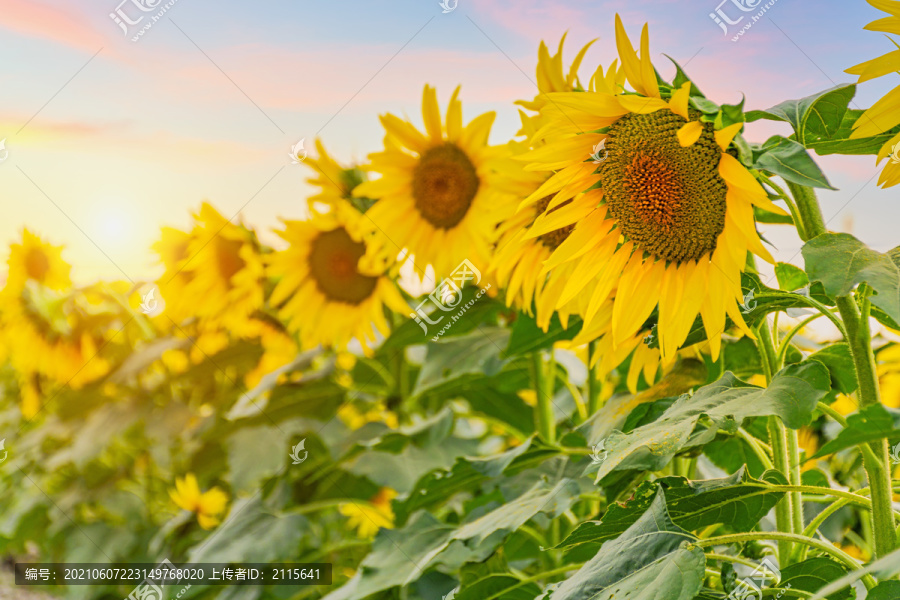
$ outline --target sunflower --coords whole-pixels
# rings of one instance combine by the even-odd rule
[[[371,162],[365,169],[382,174],[379,179],[362,183],[354,191],[354,196],[371,198],[377,201],[366,214],[378,234],[376,243],[368,248],[375,256],[396,256],[401,249],[413,255],[417,272],[421,275],[429,264],[433,266],[435,277],[439,279],[448,275],[466,258],[477,266],[488,264],[496,237],[496,225],[510,211],[509,201],[494,184],[496,161],[504,156],[505,148],[488,146],[488,140],[495,113],[484,113],[463,127],[461,103],[458,99],[459,88],[452,94],[444,123],[441,119],[435,88],[425,85],[423,99],[425,134],[409,123],[391,114],[382,115],[381,122],[386,131],[384,151],[368,155]]]
[[[496,275],[500,286],[506,288],[507,305],[514,305],[530,314],[533,300],[536,306],[536,319],[539,326],[546,331],[572,267],[566,264],[547,276],[540,268],[572,231],[572,226],[566,226],[537,237],[528,236],[528,230],[540,216],[557,208],[547,209],[552,197],[548,195],[526,208],[513,214],[500,225],[498,242],[491,269]],[[560,42],[557,54],[551,56],[545,43],[541,42],[538,54],[537,77],[539,92],[533,101],[516,101],[524,107],[535,112],[546,105],[546,93],[572,91],[581,87],[577,72],[584,56],[593,42],[584,46],[566,74],[563,67],[562,51],[565,40],[565,34]],[[523,173],[520,164],[506,159],[499,168],[501,177],[497,184],[504,190],[521,201],[546,181],[548,175],[540,173]],[[518,135],[527,135],[533,144],[540,146],[543,142],[532,138],[542,122],[542,115],[530,116],[521,111],[522,128]],[[564,327],[571,312],[578,312],[578,303],[572,302],[557,310]],[[530,144],[514,141],[509,144],[512,157],[522,154],[530,149]]]
[[[9,270],[3,294],[14,296],[19,294],[29,280],[47,288],[59,291],[67,288],[71,285],[70,274],[71,266],[62,259],[62,246],[54,246],[44,241],[38,236],[24,228],[21,243],[11,244],[8,261]]]
[[[717,358],[727,316],[748,335],[752,335],[738,309],[742,295],[740,281],[748,250],[771,262],[755,228],[753,205],[781,214],[786,213],[771,203],[761,185],[732,154],[731,143],[743,125],[739,123],[717,130],[690,107],[691,82],[664,90],[669,98],[664,100],[650,57],[647,27],[643,31],[639,58],[616,16],[616,38],[624,74],[636,92],[624,92],[616,69],[594,75],[589,92],[548,93],[548,103],[541,109],[548,122],[535,135],[547,139],[547,144],[526,154],[530,170],[555,172],[547,181],[522,203],[524,208],[554,193],[546,211],[528,231],[533,238],[573,225],[573,229],[544,265],[544,271],[572,261],[575,265],[557,306],[580,294],[586,297],[585,330],[602,331],[593,323],[607,299],[613,298],[611,329],[613,348],[639,335],[656,307],[657,311],[661,357],[672,357],[686,338],[698,313],[703,320],[713,357]]]
[[[316,187],[321,191],[307,199],[308,206],[311,212],[326,212],[335,205],[345,201],[354,202],[353,190],[366,179],[364,171],[355,166],[345,167],[333,159],[327,152],[320,139],[316,139],[317,159],[309,158],[304,162],[316,172],[317,176],[305,180]]]
[[[391,488],[383,487],[367,502],[358,502],[342,504],[339,508],[339,512],[348,518],[347,524],[348,528],[356,529],[359,537],[363,539],[372,539],[381,528],[392,529],[394,524],[394,514],[391,507],[391,500],[398,494]]]
[[[228,501],[228,495],[218,487],[214,487],[202,493],[195,475],[190,473],[183,478],[176,478],[175,488],[169,490],[170,497],[179,508],[195,513],[201,528],[208,530],[213,528],[220,523],[219,515],[224,512]]]
[[[264,304],[264,264],[259,243],[254,232],[241,224],[236,224],[225,218],[208,203],[203,203],[199,213],[194,216],[196,224],[187,245],[186,257],[180,266],[182,270],[187,271],[182,300],[201,321],[225,327],[233,333],[241,336],[250,316]],[[167,291],[162,290],[164,299]]]
[[[270,257],[270,273],[278,280],[270,299],[271,305],[280,307],[280,314],[287,322],[289,331],[299,332],[302,347],[306,349],[320,345],[343,349],[354,338],[367,349],[376,338],[376,330],[385,334],[389,329],[384,310],[385,305],[397,312],[408,313],[409,308],[392,281],[384,274],[386,265],[366,258],[367,245],[362,224],[363,215],[345,203],[336,205],[335,210],[325,215],[315,215],[308,221],[284,221],[285,230],[277,232],[290,246]]]
[[[870,108],[856,121],[851,139],[855,139],[876,136],[884,133],[900,124],[900,86],[897,86]],[[860,64],[845,71],[850,74],[859,76],[859,83],[900,71],[900,48],[880,57]],[[900,132],[883,145],[877,157],[877,163],[889,158],[879,179],[879,185],[883,187],[891,187],[900,183]],[[867,0],[870,5],[891,15],[868,24],[865,29],[891,34],[900,35],[900,2],[892,0]]]

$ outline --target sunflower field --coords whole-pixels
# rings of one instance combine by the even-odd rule
[[[254,227],[203,202],[187,230],[164,228],[153,248],[165,272],[156,280],[74,284],[62,250],[31,227],[12,245],[0,305],[0,552],[8,563],[332,564],[331,585],[190,585],[165,597],[256,600],[693,600],[782,598],[897,600],[900,587],[900,249],[881,254],[850,234],[829,232],[815,190],[832,188],[817,156],[870,154],[883,168],[878,182],[887,197],[900,182],[900,86],[866,110],[855,108],[856,85],[900,71],[900,50],[848,68],[857,81],[758,111],[716,102],[677,62],[670,82],[652,62],[649,31],[629,32],[615,16],[616,55],[600,66],[585,65],[586,46],[568,61],[542,43],[537,53],[537,96],[517,101],[522,130],[508,143],[489,144],[494,113],[463,117],[463,92],[423,87],[420,121],[383,113],[384,145],[359,165],[333,159],[320,139],[311,157],[297,156],[319,193],[306,199],[307,218],[281,221],[279,249],[262,244]],[[91,585],[43,586],[45,592],[72,599],[144,598],[129,585],[96,581]],[[776,263],[758,226],[795,228],[805,245],[794,261]],[[868,0],[887,15],[869,28],[900,36],[900,1]],[[794,131],[761,142],[744,139],[745,123],[779,121]]]

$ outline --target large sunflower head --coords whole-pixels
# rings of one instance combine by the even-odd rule
[[[16,295],[20,293],[28,281],[32,281],[42,286],[55,290],[63,290],[71,285],[70,274],[71,266],[62,259],[62,246],[54,246],[44,241],[38,236],[25,229],[22,233],[22,238],[20,243],[11,244],[8,262],[9,269],[4,292],[11,295]]]
[[[356,166],[345,167],[332,158],[326,150],[320,139],[316,139],[317,158],[309,158],[304,162],[316,172],[316,177],[307,179],[307,182],[319,188],[319,192],[307,199],[308,205],[311,211],[326,212],[335,205],[345,201],[354,202],[353,190],[366,179],[364,171]]]
[[[692,85],[688,80],[678,86],[660,85],[650,58],[647,26],[642,33],[639,57],[616,16],[616,39],[625,81],[615,67],[595,75],[589,92],[550,93],[541,111],[548,121],[535,135],[548,143],[525,154],[529,170],[553,172],[552,176],[523,202],[522,210],[552,195],[545,212],[534,223],[527,234],[534,239],[565,227],[573,228],[544,264],[544,273],[573,262],[573,268],[556,303],[559,308],[580,294],[586,299],[585,330],[602,330],[592,324],[607,300],[613,298],[611,321],[612,344],[615,348],[638,335],[653,312],[657,310],[661,356],[670,358],[683,343],[698,313],[703,319],[714,355],[718,355],[719,337],[726,325],[726,314],[749,334],[737,304],[742,298],[740,279],[748,251],[772,261],[756,232],[753,205],[783,214],[736,156],[731,143],[743,125],[739,122],[717,130],[713,120],[692,107]],[[634,91],[625,90],[626,79]]]
[[[487,144],[495,113],[485,113],[464,126],[458,87],[451,97],[445,120],[441,118],[435,89],[426,85],[423,98],[424,134],[410,123],[390,114],[382,115],[381,121],[386,130],[384,151],[369,155],[371,163],[365,168],[381,174],[380,179],[362,183],[354,191],[354,196],[378,200],[366,214],[373,231],[377,232],[379,242],[370,248],[373,253],[396,256],[401,250],[409,251],[420,275],[430,263],[438,279],[447,276],[466,258],[476,265],[487,265],[496,236],[496,225],[509,209],[509,201],[493,183],[496,162],[505,152],[505,147],[492,147]]]
[[[896,86],[859,118],[854,125],[852,139],[877,136],[900,125],[900,86]],[[895,49],[887,54],[847,69],[847,73],[859,76],[859,83],[900,71],[900,49]],[[877,157],[878,163],[887,160],[879,180],[879,186],[890,187],[900,183],[900,132],[883,145]],[[900,2],[885,0],[867,0],[870,5],[891,15],[868,24],[865,29],[900,35]],[[896,41],[892,40],[895,47],[900,47]]]
[[[291,331],[298,332],[304,350],[319,345],[342,348],[355,338],[367,349],[376,339],[376,330],[384,334],[388,332],[385,305],[398,312],[408,312],[408,306],[389,277],[385,275],[385,264],[378,265],[366,258],[367,245],[361,221],[363,217],[353,207],[337,205],[336,210],[324,215],[315,215],[308,221],[285,221],[285,230],[277,232],[290,246],[270,257],[270,273],[278,280],[270,300],[273,306],[278,306]]]

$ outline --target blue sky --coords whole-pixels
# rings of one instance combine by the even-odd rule
[[[553,48],[568,30],[567,61],[585,42],[598,37],[582,67],[583,76],[614,59],[613,17],[618,11],[635,41],[644,22],[649,22],[653,59],[664,76],[673,74],[664,53],[678,60],[710,98],[734,103],[745,93],[748,108],[763,108],[852,80],[842,70],[895,48],[883,35],[862,30],[865,24],[883,15],[861,0],[779,0],[735,43],[709,18],[720,0],[611,0],[540,2],[533,0],[459,0],[456,10],[444,15],[437,0],[347,1],[294,0],[263,3],[199,0],[178,0],[136,43],[129,40],[109,16],[122,1],[4,0],[0,21],[0,90],[0,139],[6,138],[10,157],[0,165],[0,242],[5,247],[26,226],[56,243],[64,243],[77,280],[118,277],[147,278],[158,273],[150,246],[162,224],[187,228],[190,213],[206,198],[229,217],[238,211],[270,243],[279,217],[297,218],[308,189],[308,168],[289,164],[288,151],[302,137],[310,148],[317,133],[340,160],[362,159],[380,146],[382,134],[376,115],[390,110],[418,122],[422,85],[435,84],[443,102],[460,83],[466,120],[490,109],[498,113],[491,141],[499,144],[513,136],[519,123],[513,100],[533,97],[537,45],[542,38]],[[875,188],[875,157],[826,157],[819,160],[839,191],[821,194],[830,229],[852,232],[883,251],[897,244],[890,215],[898,215],[896,191]],[[863,109],[898,82],[884,78],[863,85],[854,103]],[[795,256],[800,244],[787,230],[777,228],[766,233],[784,260]],[[746,136],[753,142],[788,130],[777,123],[749,125]],[[735,19],[741,12],[728,0],[721,9]],[[121,9],[133,18],[142,14],[129,0]]]

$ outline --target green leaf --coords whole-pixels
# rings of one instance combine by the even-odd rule
[[[676,75],[673,80],[673,85],[676,89],[681,87],[686,82],[691,81],[691,87],[690,96],[698,96],[705,99],[705,96],[694,83],[694,80],[688,76],[678,62],[670,56],[664,54],[673,64],[676,69]]]
[[[753,168],[764,170],[797,184],[817,188],[834,190],[827,178],[803,145],[793,140],[779,136],[775,136],[767,141],[756,158]]]
[[[809,285],[809,281],[805,272],[800,268],[788,263],[778,262],[774,269],[779,286],[782,290],[790,292],[803,288]]]
[[[588,545],[595,550],[605,541],[618,536],[639,519],[650,506],[660,485],[665,491],[668,513],[674,524],[687,530],[692,531],[718,523],[728,524],[735,532],[751,531],[785,493],[772,490],[769,482],[751,479],[743,467],[727,478],[699,481],[689,481],[681,477],[666,477],[650,482],[643,482],[624,505],[613,503],[600,521],[587,521],[577,526],[556,548],[565,548],[577,545]]]
[[[562,583],[549,595],[549,600],[609,600],[623,598],[634,600],[650,600],[656,598],[671,600],[692,600],[700,590],[704,579],[706,559],[701,549],[687,545],[697,538],[673,523],[666,509],[666,496],[661,487],[649,508],[619,538],[604,545],[596,555]]]
[[[534,582],[524,581],[512,575],[498,574],[491,574],[464,587],[453,596],[453,600],[533,600],[541,593],[541,589]]]
[[[278,473],[286,464],[290,450],[287,433],[274,427],[262,426],[241,429],[230,435],[226,445],[228,452],[230,474],[228,479],[235,491],[255,489],[262,480]]]
[[[881,579],[891,578],[900,573],[900,550],[896,550],[857,570],[852,571],[817,591],[809,600],[824,600],[834,593],[858,581],[868,574],[872,574]],[[896,596],[881,596],[893,600]]]
[[[309,523],[303,515],[295,514],[276,514],[267,510],[257,496],[233,502],[228,515],[223,520],[222,525],[188,552],[188,562],[226,563],[239,562],[270,562],[283,560],[285,556],[291,556],[309,528]]]
[[[802,250],[807,272],[811,281],[821,281],[827,294],[832,297],[847,295],[856,285],[865,282],[877,293],[871,299],[872,304],[882,309],[888,316],[896,321],[900,321],[900,258],[896,249],[885,254],[872,250],[852,235],[844,233],[824,233],[806,243]]]
[[[882,582],[868,592],[866,600],[895,600],[900,597],[900,581],[892,580]]]
[[[877,155],[883,146],[900,132],[900,125],[878,135],[865,138],[849,139],[853,132],[854,124],[861,118],[865,111],[856,109],[848,109],[845,113],[839,129],[831,135],[812,140],[807,140],[806,146],[820,155],[840,154],[847,155]]]
[[[812,458],[819,458],[848,448],[883,439],[895,440],[900,439],[900,413],[890,413],[887,408],[880,404],[875,404],[847,417],[847,427],[841,429],[837,436],[823,445]]]
[[[507,357],[520,356],[539,350],[551,348],[555,342],[573,339],[581,330],[581,318],[574,317],[570,318],[567,329],[563,327],[557,313],[554,312],[547,333],[540,329],[534,317],[520,313],[513,326],[508,345],[504,351],[503,356]]]
[[[777,587],[781,589],[797,589],[812,593],[828,583],[846,575],[847,569],[842,565],[828,558],[818,557],[789,565],[781,569],[781,577]],[[828,596],[828,600],[852,600],[855,596],[851,588]]]
[[[717,382],[700,388],[693,396],[684,395],[656,421],[626,434],[615,431],[605,441],[605,447],[609,454],[600,466],[597,476],[598,481],[615,470],[630,469],[659,470],[675,455],[687,449],[703,445],[713,440],[719,430],[733,434],[747,417],[778,415],[788,427],[796,429],[809,424],[816,405],[831,389],[829,372],[821,363],[813,361],[795,365],[790,365],[778,372],[765,390],[739,380],[729,371]]]
[[[808,359],[821,362],[829,369],[834,388],[845,394],[851,394],[858,388],[858,382],[855,367],[849,345],[843,341],[828,346],[810,355]]]
[[[428,353],[413,391],[413,395],[418,395],[429,389],[434,388],[469,374],[493,375],[499,372],[509,360],[501,357],[502,350],[507,347],[510,334],[508,330],[498,327],[490,327],[477,330],[464,336],[451,338],[428,346]]]
[[[763,119],[784,121],[790,123],[793,128],[798,142],[803,145],[822,137],[832,137],[840,128],[850,100],[854,97],[856,89],[855,84],[842,84],[837,86],[798,100],[789,100],[763,111],[750,111],[747,115],[748,122]]]

